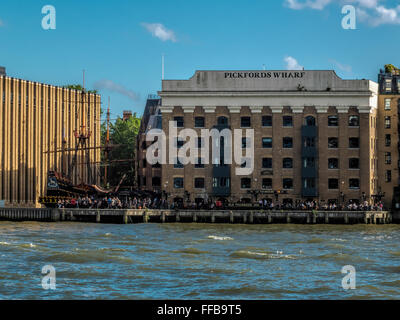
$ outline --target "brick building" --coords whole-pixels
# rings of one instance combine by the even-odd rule
[[[161,114],[163,131],[169,139],[170,121],[176,121],[177,131],[187,128],[193,129],[200,135],[202,129],[254,129],[254,141],[243,139],[243,146],[254,143],[254,170],[249,175],[237,175],[236,170],[241,165],[236,163],[224,165],[214,163],[210,154],[207,165],[201,157],[196,164],[181,165],[177,160],[161,165],[156,181],[170,201],[190,202],[221,199],[236,202],[253,202],[260,199],[292,203],[306,199],[313,199],[323,202],[346,203],[351,200],[357,202],[364,200],[375,201],[378,196],[378,124],[378,84],[368,80],[342,80],[332,71],[197,71],[189,80],[163,80],[157,115]],[[150,190],[154,175],[147,171],[146,186]],[[208,143],[200,140],[197,147],[201,148]],[[138,163],[143,172],[143,155]],[[225,142],[221,140],[221,152]],[[139,152],[146,154],[142,147]]]

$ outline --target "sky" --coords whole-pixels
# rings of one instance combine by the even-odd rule
[[[156,94],[161,89],[162,55],[165,55],[165,79],[188,79],[198,70],[247,70],[322,69],[334,69],[339,76],[346,79],[370,79],[376,81],[379,69],[388,63],[400,66],[400,1],[382,0],[206,0],[199,1],[163,0],[134,1],[130,0],[34,0],[1,0],[0,5],[0,66],[5,66],[8,76],[55,85],[82,84],[85,69],[85,88],[97,89],[102,96],[102,104],[105,109],[110,96],[112,119],[122,115],[123,109],[142,114],[148,94]],[[341,13],[344,5],[352,5],[355,11],[355,29],[343,29],[342,20],[349,12]],[[48,11],[41,12],[46,4],[55,8],[55,29],[43,29],[42,24],[43,18],[49,24]]]

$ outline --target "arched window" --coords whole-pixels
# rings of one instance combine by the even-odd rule
[[[217,122],[218,124],[219,125],[228,125],[228,118],[223,116],[219,117],[218,118]]]
[[[307,116],[305,119],[305,126],[315,126],[316,124],[315,118],[312,116]]]

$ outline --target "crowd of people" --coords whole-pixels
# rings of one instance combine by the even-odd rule
[[[107,196],[97,199],[93,195],[65,200],[59,200],[57,204],[58,208],[76,208],[99,209],[186,209],[205,210],[224,209],[247,208],[258,208],[266,210],[311,210],[334,211],[341,211],[345,210],[354,211],[380,211],[384,210],[382,202],[371,204],[367,201],[359,203],[350,200],[348,203],[339,205],[334,202],[329,203],[313,201],[302,201],[298,200],[294,203],[288,202],[273,201],[265,199],[252,203],[239,202],[235,203],[224,202],[220,200],[212,201],[191,202],[177,201],[169,201],[160,197],[152,197],[148,196],[144,197],[126,197],[122,200],[115,196]]]

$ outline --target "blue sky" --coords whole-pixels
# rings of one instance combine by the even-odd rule
[[[196,69],[262,69],[265,63],[266,69],[282,69],[303,67],[307,69],[334,69],[342,78],[366,78],[376,81],[379,69],[388,62],[400,66],[400,2],[388,0],[252,0],[245,1],[207,0],[200,1],[160,0],[135,1],[129,0],[98,1],[92,0],[34,0],[2,0],[0,4],[0,65],[5,66],[10,76],[57,85],[82,83],[82,69],[86,74],[86,87],[100,89],[104,107],[110,95],[114,118],[125,110],[142,113],[147,95],[159,91],[161,86],[161,56],[165,53],[165,79],[185,79],[191,77]],[[346,30],[342,28],[342,7],[346,4],[352,4],[356,8],[357,30]],[[56,30],[44,30],[41,25],[44,16],[41,12],[43,5],[53,5],[56,10]]]

